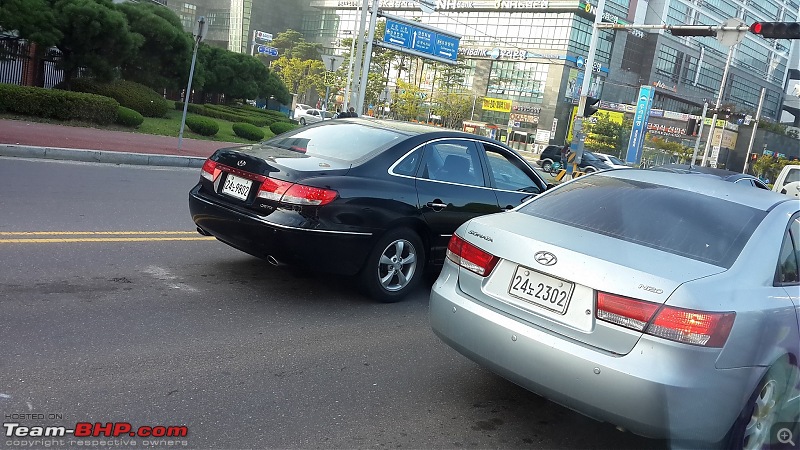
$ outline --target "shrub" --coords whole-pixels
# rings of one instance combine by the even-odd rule
[[[259,127],[263,127],[269,125],[272,121],[265,117],[256,117],[246,113],[230,111],[221,105],[203,105],[189,104],[188,111],[205,116],[233,122],[246,122]],[[181,102],[175,102],[175,108],[182,111],[184,104]]]
[[[118,124],[129,127],[135,128],[142,124],[144,117],[138,112],[126,107],[120,106],[119,105],[117,117],[115,122]]]
[[[281,122],[275,122],[270,125],[270,130],[276,135],[281,134],[285,132],[290,131],[298,127],[297,125],[287,122],[279,121]]]
[[[60,120],[81,120],[104,125],[112,123],[117,117],[117,110],[119,103],[114,99],[98,95],[7,84],[0,84],[0,110],[20,114]]]
[[[117,80],[110,83],[100,83],[93,79],[87,78],[78,78],[71,81],[70,90],[80,92],[92,93],[113,98],[118,101],[121,105],[134,110],[147,117],[164,117],[169,108],[169,103],[160,95],[149,87],[134,82],[123,80]],[[59,84],[56,88],[64,88],[63,84]]]
[[[251,124],[242,122],[236,122],[238,123],[233,123],[232,128],[235,134],[238,136],[248,140],[257,141],[263,140],[265,135],[264,131],[257,127]]]
[[[190,116],[186,118],[186,125],[194,132],[203,136],[214,136],[219,130],[219,126],[217,122],[209,118],[198,116]]]

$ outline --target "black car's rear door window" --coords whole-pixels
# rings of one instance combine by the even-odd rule
[[[461,184],[472,186],[485,186],[485,180],[477,147],[472,141],[455,139],[434,141],[426,145],[425,155],[423,161],[420,174],[420,178],[436,181]]]

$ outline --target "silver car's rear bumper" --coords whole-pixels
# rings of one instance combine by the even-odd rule
[[[716,442],[723,439],[758,381],[763,374],[763,368],[717,369],[713,366],[720,350],[684,345],[644,335],[628,355],[615,355],[549,332],[467,297],[458,287],[457,269],[448,261],[433,288],[430,299],[430,319],[433,330],[443,341],[466,356],[515,383],[544,397],[595,419],[611,423],[643,436],[665,439]]]

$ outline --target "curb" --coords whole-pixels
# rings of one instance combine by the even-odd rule
[[[196,168],[201,168],[206,158],[198,157],[155,154],[135,153],[98,150],[72,149],[49,147],[41,147],[5,144],[0,144],[0,156],[47,159],[116,164]]]

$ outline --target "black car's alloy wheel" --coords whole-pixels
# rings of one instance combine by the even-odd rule
[[[395,302],[400,300],[416,287],[421,279],[425,263],[425,251],[421,240],[417,234],[411,230],[404,228],[400,228],[388,232],[380,238],[371,252],[361,273],[361,285],[371,297],[383,302]]]
[[[552,166],[552,162],[548,160],[547,160],[542,163],[542,168],[545,172],[549,172]]]

